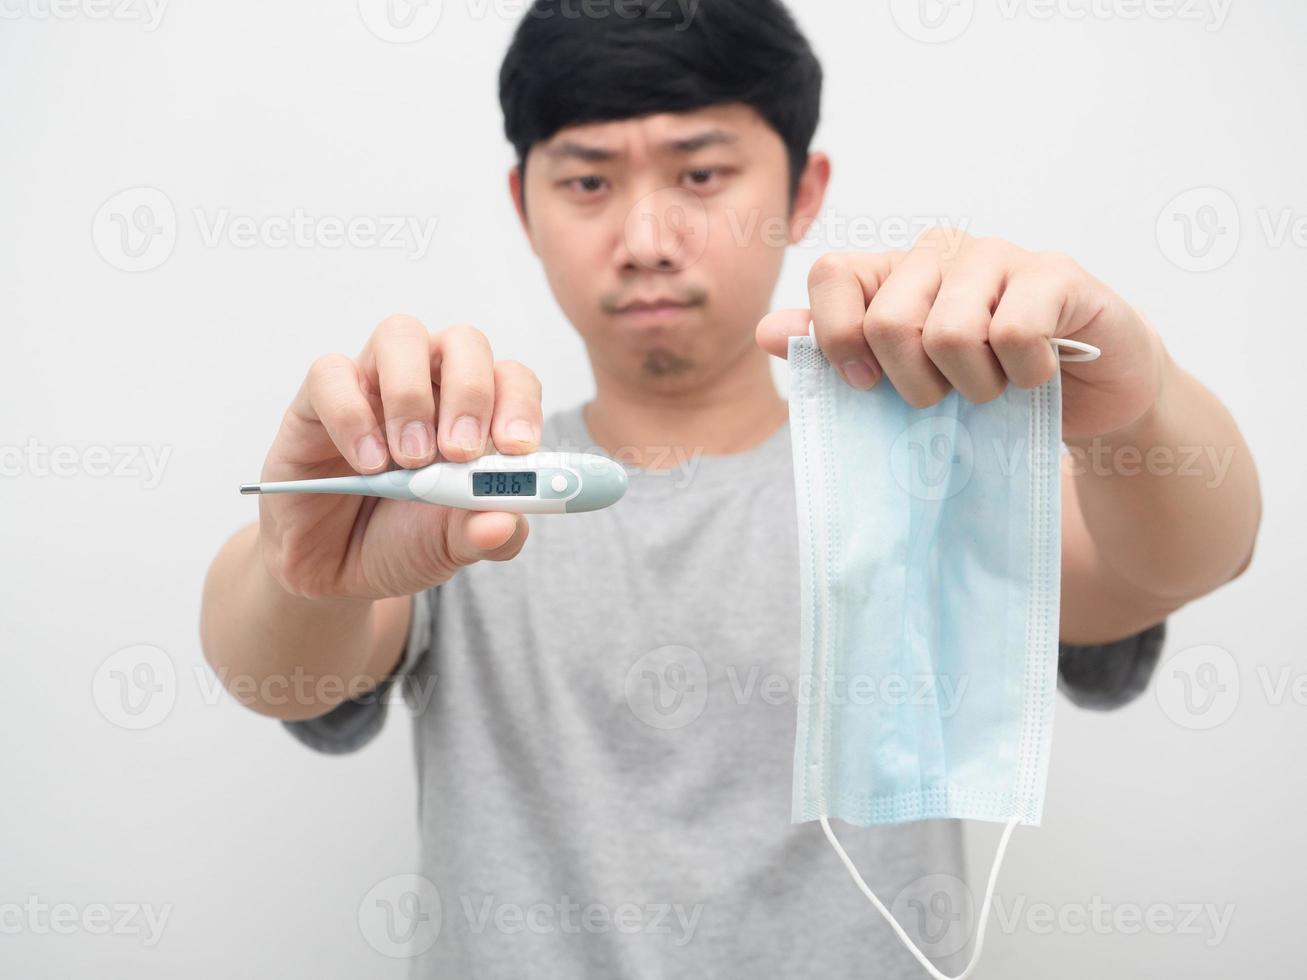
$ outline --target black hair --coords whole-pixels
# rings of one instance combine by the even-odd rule
[[[517,152],[519,173],[524,177],[526,157],[532,145],[547,140],[564,127],[591,122],[633,118],[654,113],[688,111],[720,103],[741,102],[751,106],[782,138],[789,160],[789,191],[792,204],[818,121],[823,70],[786,7],[778,0],[534,0],[517,28],[500,70],[499,91],[506,136]]]

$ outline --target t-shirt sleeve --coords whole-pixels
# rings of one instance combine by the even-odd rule
[[[357,699],[343,701],[324,715],[310,719],[281,722],[295,737],[314,750],[329,754],[344,754],[358,750],[372,740],[382,728],[393,686],[409,675],[430,646],[432,630],[432,589],[414,595],[410,627],[403,656],[395,672],[384,679],[376,688]]]
[[[1166,620],[1138,633],[1106,644],[1086,645],[1059,644],[1058,687],[1076,705],[1090,709],[1107,710],[1120,707],[1132,701],[1145,690],[1157,665],[1166,632]]]

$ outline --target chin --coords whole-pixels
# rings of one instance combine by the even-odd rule
[[[659,381],[692,378],[696,371],[696,365],[694,361],[666,347],[658,347],[647,352],[640,362],[640,372],[643,377]]]

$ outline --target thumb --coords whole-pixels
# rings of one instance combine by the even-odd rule
[[[759,346],[769,354],[783,358],[787,356],[789,336],[807,336],[811,319],[810,309],[784,309],[773,311],[762,318],[756,329],[756,339]]]
[[[529,532],[529,524],[525,517],[505,512],[449,509],[446,530],[446,546],[449,557],[458,566],[468,565],[481,560],[503,561],[515,557],[520,551]]]

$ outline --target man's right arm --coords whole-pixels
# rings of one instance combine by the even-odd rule
[[[259,497],[259,522],[236,533],[219,552],[205,581],[200,634],[206,657],[233,697],[255,711],[291,722],[321,717],[343,702],[364,697],[398,668],[414,617],[413,597],[445,582],[462,567],[481,560],[509,560],[519,552],[530,529],[525,519],[512,513],[467,511],[419,502],[332,494],[276,494]],[[433,335],[412,317],[396,316],[379,324],[356,359],[330,353],[315,360],[286,412],[266,458],[259,481],[295,480],[427,466],[436,460],[465,463],[491,451],[519,455],[536,451],[542,424],[539,381],[530,370],[514,361],[495,361],[486,337],[470,326],[455,326]]]
[[[201,639],[207,661],[233,696],[256,712],[284,720],[299,720],[321,716],[346,699],[356,698],[372,690],[400,664],[411,620],[414,597],[409,595],[380,598],[309,598],[289,593],[270,573],[259,551],[259,526],[252,523],[233,536],[220,551],[206,576],[201,616]]]

